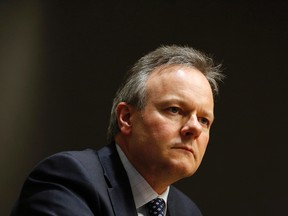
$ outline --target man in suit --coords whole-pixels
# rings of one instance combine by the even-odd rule
[[[141,215],[200,216],[201,212],[194,202],[172,185],[176,181],[194,174],[202,161],[209,139],[209,133],[214,117],[213,111],[214,107],[213,97],[219,92],[217,83],[222,77],[219,66],[215,66],[211,58],[192,48],[172,45],[174,46],[163,46],[149,53],[140,59],[128,73],[116,94],[113,103],[108,131],[109,144],[97,151],[93,150],[62,152],[45,159],[37,165],[28,177],[24,184],[19,198],[12,211],[11,215],[15,216],[24,215],[65,215],[70,216],[95,215],[108,216],[112,215],[123,216]]]

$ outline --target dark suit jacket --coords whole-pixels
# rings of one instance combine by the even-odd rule
[[[108,216],[112,215],[121,216],[130,216],[137,215],[132,193],[127,175],[116,150],[115,143],[102,148],[98,151],[91,150],[64,152],[56,154],[40,162],[28,177],[24,184],[19,198],[12,211],[11,216],[36,216],[40,215],[75,216],[90,216],[94,215],[103,216]],[[168,214],[171,216],[200,216],[201,214],[196,205],[185,195],[174,187],[172,185],[168,197]]]

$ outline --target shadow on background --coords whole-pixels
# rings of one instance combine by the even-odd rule
[[[255,1],[240,2],[224,1],[136,1],[108,1],[104,3],[99,1],[44,1],[29,0],[25,1],[8,1],[0,3],[0,133],[1,149],[0,153],[1,181],[0,215],[8,215],[12,206],[20,191],[23,181],[35,164],[44,157],[59,151],[89,148],[98,148],[106,144],[106,130],[112,98],[125,72],[138,58],[162,44],[188,45],[213,54],[218,61],[223,63],[227,77],[220,90],[220,95],[216,100],[216,120],[212,132],[210,144],[202,165],[195,175],[176,184],[198,204],[205,216],[220,215],[224,216],[251,215],[287,215],[286,205],[288,201],[287,180],[287,143],[286,139],[287,105],[287,65],[288,25],[285,5],[283,2],[259,3]]]

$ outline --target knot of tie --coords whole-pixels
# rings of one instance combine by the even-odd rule
[[[149,212],[150,216],[164,216],[165,201],[161,198],[156,198],[147,203],[147,205]]]

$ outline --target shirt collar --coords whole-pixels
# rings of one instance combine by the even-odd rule
[[[167,207],[167,200],[169,192],[169,187],[160,195],[158,195],[148,183],[129,161],[124,153],[120,147],[116,144],[116,146],[119,156],[124,167],[127,173],[130,183],[131,188],[133,195],[135,205],[137,209],[144,205],[153,199],[157,197],[164,199]]]

